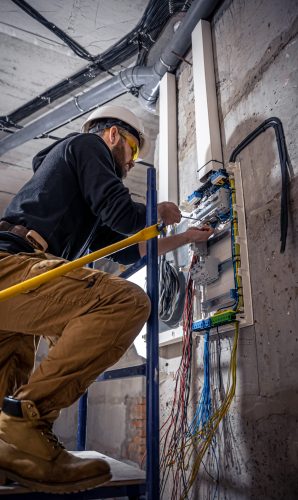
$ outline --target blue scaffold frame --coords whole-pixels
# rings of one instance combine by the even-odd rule
[[[159,500],[160,496],[159,439],[159,374],[158,309],[159,294],[158,277],[158,248],[157,238],[147,241],[147,256],[141,259],[122,274],[121,277],[128,278],[147,264],[147,292],[151,302],[151,313],[147,323],[147,360],[146,365],[141,365],[108,371],[98,377],[98,381],[142,375],[146,375],[146,485],[126,485],[125,494],[130,498],[142,498],[146,494],[146,500]],[[152,164],[147,171],[147,216],[146,220],[147,226],[157,224],[157,206],[156,171]],[[79,399],[78,414],[77,443],[77,450],[86,450],[86,441],[88,394],[87,392]],[[96,488],[96,498],[107,498],[107,494],[111,493],[114,497],[123,496],[123,488],[107,487]],[[95,489],[85,493],[84,498],[94,498]],[[68,500],[75,498],[69,493]]]

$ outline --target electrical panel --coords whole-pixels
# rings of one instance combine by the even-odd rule
[[[214,233],[207,242],[185,246],[167,255],[167,260],[178,269],[191,277],[194,286],[193,333],[201,334],[208,330],[212,333],[218,331],[227,331],[234,328],[235,319],[239,322],[240,327],[252,325],[253,321],[251,292],[247,246],[245,214],[240,165],[234,162],[225,169],[211,172],[207,181],[192,192],[180,207],[183,215],[182,221],[175,229],[175,233],[183,232],[190,226],[201,226],[209,223],[214,229]],[[182,337],[182,320],[173,329],[161,323],[160,334],[160,344],[164,345],[179,341]]]

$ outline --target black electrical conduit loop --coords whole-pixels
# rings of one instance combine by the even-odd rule
[[[282,183],[281,194],[280,233],[281,246],[280,253],[284,253],[286,245],[288,225],[289,186],[290,180],[289,174],[290,160],[287,149],[283,127],[281,120],[276,117],[272,117],[267,119],[248,135],[234,150],[231,154],[229,161],[234,163],[239,153],[246,147],[257,137],[271,127],[275,128],[274,129],[277,143],[280,162]]]

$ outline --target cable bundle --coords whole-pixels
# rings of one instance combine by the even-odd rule
[[[210,364],[210,332],[206,331],[204,338],[203,367],[204,365],[204,380],[200,399],[192,422],[189,427],[189,437],[196,436],[199,432],[205,426],[212,415],[211,387]],[[211,465],[210,459],[214,459],[214,464],[217,469],[217,476],[215,479],[207,469],[207,464],[202,462],[205,471],[211,479],[213,484],[215,483],[216,485],[213,496],[213,500],[216,496],[218,487],[219,473],[219,468],[218,461],[215,449],[216,445],[215,435],[210,443],[211,447],[212,455],[209,456],[208,465]],[[220,373],[220,355],[218,350],[219,359],[217,361],[218,369]]]
[[[185,488],[187,483],[186,471],[184,470],[185,456],[185,446],[188,433],[187,411],[189,402],[191,375],[192,351],[192,334],[194,289],[193,282],[189,273],[187,283],[185,304],[183,315],[183,336],[182,355],[180,365],[176,375],[176,379],[174,397],[170,414],[162,428],[166,428],[161,439],[161,459],[160,463],[161,467],[161,494],[163,493],[165,486],[170,474],[172,475],[173,487],[171,496],[171,500],[177,500],[182,492]]]
[[[206,331],[204,338],[204,352],[203,356],[204,368],[204,381],[200,399],[193,419],[189,427],[189,434],[190,436],[194,435],[206,424],[210,417],[211,413],[211,399],[210,376],[210,370],[209,347],[209,331]]]
[[[185,466],[187,469],[190,465],[192,457],[194,461],[183,492],[180,498],[184,500],[188,498],[188,494],[193,484],[197,478],[200,466],[204,456],[214,437],[220,423],[228,411],[235,393],[236,383],[237,349],[239,332],[239,325],[237,321],[235,324],[235,333],[230,362],[228,380],[225,399],[218,409],[213,414],[201,429],[194,435],[188,438],[185,444],[185,455],[187,455],[187,460]]]
[[[234,396],[236,387],[236,362],[239,328],[238,324],[236,321],[234,341],[231,354],[231,358],[225,399],[219,407],[210,415],[208,420],[196,430],[187,424],[187,406],[189,402],[189,390],[187,394],[188,398],[183,397],[183,386],[184,374],[182,369],[185,364],[185,352],[183,349],[183,355],[176,380],[175,395],[170,415],[165,423],[163,427],[167,425],[167,429],[161,439],[163,442],[161,457],[161,494],[165,489],[165,485],[171,472],[173,484],[170,500],[185,500],[189,498],[190,491],[195,481],[198,477],[199,470],[205,454],[207,450],[210,446],[220,423],[228,411]],[[171,437],[169,435],[173,425],[173,431]],[[191,371],[189,367],[187,371],[190,375]],[[179,385],[180,391],[176,390]]]
[[[185,279],[183,273],[179,271],[167,261],[165,256],[162,256],[160,261],[159,270],[159,318],[171,327],[176,327],[181,318],[183,311],[183,304],[185,293]]]
[[[94,59],[92,55],[70,37],[62,30],[53,23],[49,21],[36,10],[31,6],[24,0],[12,0],[14,3],[24,10],[24,11],[51,31],[65,43],[66,43],[77,56],[90,61]]]
[[[189,498],[189,493],[198,475],[206,451],[211,446],[215,458],[217,463],[216,454],[212,443],[221,421],[229,410],[236,388],[236,362],[239,328],[239,324],[235,320],[235,333],[231,356],[227,386],[224,399],[218,408],[212,409],[210,381],[209,338],[209,332],[205,333],[204,352],[204,382],[198,406],[192,421],[188,425],[187,410],[189,399],[189,393],[191,372],[192,346],[192,313],[194,290],[193,284],[189,273],[184,313],[184,319],[182,357],[176,379],[174,398],[170,415],[164,425],[167,429],[161,439],[162,446],[161,461],[161,492],[165,491],[165,485],[171,473],[173,485],[171,495],[171,500],[184,500]],[[236,237],[238,233],[237,213],[231,208],[232,228],[232,248],[235,282],[237,293],[235,308],[236,313],[242,305],[242,282],[238,272],[240,265],[240,258],[239,249],[236,243]],[[234,185],[231,181],[231,204],[233,207],[234,195]],[[192,266],[195,262],[196,257],[193,257]]]

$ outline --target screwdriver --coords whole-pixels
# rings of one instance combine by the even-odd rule
[[[217,224],[217,222],[215,221],[212,222],[210,221],[206,222],[205,221],[205,225],[208,225],[212,227],[213,228],[215,228]],[[187,216],[183,216],[183,215],[180,217],[190,219],[195,221],[198,222],[199,222],[199,220],[195,218]]]
[[[161,230],[165,229],[166,225],[165,224],[161,222],[161,223],[157,225],[159,226],[157,226],[159,231],[163,231]],[[186,216],[181,215],[182,218],[185,218],[193,220],[197,222],[198,222],[198,219],[192,217]]]
[[[185,218],[197,221],[198,223],[198,219],[191,217],[187,216],[183,216],[183,215],[180,217]]]

